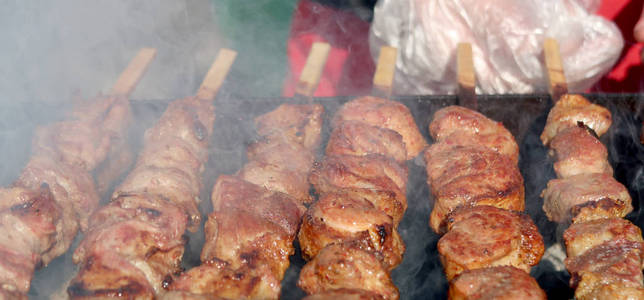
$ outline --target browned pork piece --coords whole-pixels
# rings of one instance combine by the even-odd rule
[[[197,207],[200,183],[200,174],[207,159],[207,150],[214,120],[214,108],[210,100],[203,100],[196,98],[184,98],[171,103],[155,126],[146,131],[142,153],[150,154],[159,159],[154,160],[141,156],[135,167],[113,194],[112,201],[93,215],[88,232],[74,254],[74,261],[80,264],[79,272],[67,288],[71,299],[123,297],[150,299],[163,291],[162,282],[165,277],[179,271],[185,243],[182,235],[186,229],[195,230],[201,220]],[[184,161],[179,158],[187,156],[191,158]]]
[[[466,271],[451,281],[449,291],[449,299],[456,300],[463,300],[504,299],[511,300],[515,299],[536,300],[543,300],[547,299],[543,290],[541,290],[536,280],[520,269],[509,266],[500,266],[498,267],[485,268]]]
[[[544,130],[541,135],[541,140],[544,145],[548,145],[554,137],[564,130],[568,128],[577,126],[580,122],[587,126],[595,132],[597,136],[602,136],[608,130],[612,123],[612,118],[609,110],[599,105],[591,103],[581,95],[568,94],[562,96],[556,103],[549,113]]]
[[[569,257],[565,260],[566,267],[571,275],[570,285],[575,289],[575,299],[642,299],[644,293],[642,269],[643,243],[622,239],[614,239],[603,243],[588,250],[579,256]]]
[[[323,293],[340,289],[357,289],[378,294],[385,299],[397,299],[399,295],[397,290],[393,283],[387,270],[373,253],[364,249],[352,242],[337,244],[333,244],[322,249],[317,256],[302,268],[298,285],[308,294],[314,294]]]
[[[593,134],[593,132],[581,123],[577,126],[568,128],[563,130],[552,139],[550,146],[555,155],[556,161],[553,166],[558,178],[567,178],[578,174],[605,173],[612,175],[613,171],[608,161],[607,157],[608,153],[606,148]]]
[[[318,255],[319,251],[331,244],[347,241],[353,241],[355,246],[368,250],[374,250],[381,254],[381,258],[386,269],[391,270],[401,262],[405,248],[402,240],[395,229],[397,224],[393,222],[392,218],[366,200],[355,197],[349,197],[345,194],[336,194],[328,193],[322,195],[320,199],[308,210],[302,221],[302,227],[298,235],[304,258],[308,260]]]
[[[263,186],[270,190],[275,190],[291,195],[303,203],[309,203],[312,199],[309,193],[309,184],[306,176],[302,176],[302,170],[307,170],[311,166],[310,162],[312,157],[311,149],[315,149],[319,146],[322,121],[321,115],[324,109],[319,105],[302,105],[284,104],[273,111],[259,117],[255,121],[258,133],[262,138],[249,149],[249,162],[239,171],[238,176],[243,179],[255,184]],[[277,154],[274,150],[280,150],[285,148],[295,149],[293,151]],[[287,160],[294,159],[295,165]],[[274,148],[277,143],[280,149]],[[293,159],[287,155],[292,153]],[[306,169],[300,168],[307,165]]]
[[[409,110],[402,104],[388,100],[372,97],[363,97],[344,104],[339,110],[332,123],[333,130],[327,146],[325,159],[316,165],[309,178],[320,199],[306,211],[298,237],[304,258],[310,261],[302,270],[298,284],[313,299],[325,299],[332,296],[341,299],[398,299],[398,292],[391,280],[389,272],[401,262],[405,247],[396,230],[407,206],[406,192],[408,171],[405,162],[418,154],[426,145]]]
[[[385,298],[376,293],[362,290],[354,289],[337,289],[308,296],[303,299],[308,300],[326,300],[330,299],[339,300],[381,300]]]
[[[430,218],[430,226],[435,232],[440,233],[444,232],[447,215],[459,207],[467,207],[481,205],[488,205],[510,210],[523,211],[525,206],[523,179],[516,164],[507,156],[485,147],[476,145],[466,146],[454,146],[438,143],[432,145],[425,153],[425,159],[428,177],[428,181],[434,200],[434,205]]]
[[[218,178],[212,193],[213,212],[209,216],[205,226],[206,241],[201,256],[202,264],[174,278],[165,279],[170,292],[165,295],[165,299],[215,299],[219,297],[230,299],[277,299],[280,293],[281,281],[289,264],[289,256],[294,253],[293,243],[305,209],[302,203],[308,202],[309,186],[306,179],[313,165],[314,152],[319,144],[323,108],[319,105],[301,105],[285,104],[270,112],[257,118],[255,123],[261,138],[248,148],[249,162],[236,177],[223,175]],[[283,189],[294,181],[303,179],[305,185],[300,189]],[[307,197],[302,197],[305,189]]]
[[[575,257],[583,254],[587,251],[608,241],[621,239],[635,242],[644,243],[640,228],[629,221],[621,218],[609,218],[605,219],[599,219],[586,222],[573,224],[565,231],[563,236],[566,246],[568,257]]]
[[[490,206],[478,206],[456,210],[448,216],[448,232],[439,240],[438,249],[448,280],[467,270],[497,266],[509,265],[523,270],[529,273],[531,267],[538,263],[544,252],[544,244],[541,236],[529,216],[522,213],[501,209]]]
[[[328,141],[326,151],[327,155],[349,155],[362,156],[376,154],[390,157],[399,162],[403,162],[407,160],[407,155],[406,148],[401,135],[393,130],[370,125],[359,121],[343,121],[333,131]]]
[[[610,217],[623,217],[632,211],[631,198],[626,188],[620,183],[613,178],[611,174],[605,173],[594,173],[592,174],[581,174],[562,179],[554,179],[549,181],[546,188],[541,195],[544,200],[543,209],[549,220],[556,222],[567,222],[571,220],[575,223]]]
[[[415,121],[408,108],[400,103],[380,98],[367,96],[353,100],[343,105],[339,111],[335,115],[332,126],[336,129],[343,121],[359,121],[366,124],[382,128],[391,129],[401,135],[407,151],[407,160],[415,157],[428,145],[420,133],[416,125]]]
[[[487,147],[495,151],[510,157],[512,161],[516,164],[519,157],[519,148],[512,134],[504,127],[502,123],[491,120],[480,113],[460,106],[449,106],[437,111],[429,127],[430,132],[435,141],[449,145],[478,145]]]

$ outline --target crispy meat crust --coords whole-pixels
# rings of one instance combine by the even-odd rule
[[[602,135],[608,130],[612,123],[612,118],[609,110],[601,106],[591,103],[581,95],[566,94],[562,96],[556,103],[549,113],[545,127],[541,135],[541,140],[544,145],[548,145],[554,137],[567,128],[574,127],[580,122],[592,129],[598,136]]]
[[[367,96],[353,100],[343,105],[336,114],[332,123],[332,127],[336,128],[342,123],[346,121],[359,121],[374,126],[390,129],[401,135],[406,147],[407,159],[415,158],[427,145],[426,141],[422,136],[409,109],[401,103],[380,98]]]
[[[448,281],[466,270],[495,266],[510,265],[529,273],[531,267],[538,263],[544,252],[544,244],[542,238],[533,222],[527,215],[490,206],[478,206],[470,208],[458,209],[448,216],[448,232],[439,240],[438,248]]]
[[[519,148],[512,134],[504,127],[502,123],[491,120],[480,113],[461,106],[449,106],[437,111],[434,115],[433,120],[429,126],[430,133],[435,141],[449,145],[459,145],[463,146],[472,145],[478,145],[487,147],[502,154],[508,155],[515,164],[518,162],[519,154]]]
[[[489,205],[510,210],[521,211],[525,208],[523,179],[516,164],[506,156],[482,146],[451,146],[439,143],[431,146],[425,153],[425,158],[429,184],[434,200],[434,205],[430,218],[430,226],[436,233],[444,233],[446,216],[458,207],[468,207],[482,205]]]
[[[542,300],[547,299],[545,293],[539,286],[535,279],[531,277],[525,271],[509,266],[500,266],[466,271],[451,281],[447,299],[456,300],[509,299]]]

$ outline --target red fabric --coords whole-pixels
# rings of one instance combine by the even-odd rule
[[[625,42],[620,58],[613,69],[593,87],[591,91],[596,92],[628,92],[635,93],[644,91],[644,68],[641,58],[643,47],[642,43],[636,43],[633,34],[633,29],[641,14],[644,1],[638,0],[603,0],[600,8],[597,13],[606,18],[614,21],[620,29]]]
[[[294,13],[287,51],[289,62],[290,76],[284,84],[283,95],[289,97],[294,94],[294,88],[307,56],[313,42],[322,41],[329,43],[332,47],[315,96],[325,97],[340,95],[357,95],[370,93],[371,82],[375,67],[369,49],[368,40],[369,24],[348,12],[341,11],[306,0],[301,0]],[[590,91],[596,92],[644,92],[644,67],[641,60],[642,44],[635,43],[632,31],[640,15],[644,1],[638,0],[603,0],[597,14],[614,21],[620,29],[626,42],[620,58],[614,69],[597,83]]]
[[[293,95],[295,86],[306,60],[308,54],[313,43],[318,41],[330,43],[331,47],[328,59],[317,89],[314,95],[320,97],[324,97],[340,95],[357,95],[369,93],[375,66],[370,53],[368,39],[369,23],[362,20],[351,13],[337,10],[308,0],[302,0],[298,4],[293,16],[290,35],[287,47],[290,75],[284,84],[283,95],[289,97]]]

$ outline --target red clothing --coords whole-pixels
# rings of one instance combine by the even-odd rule
[[[329,43],[332,47],[315,96],[358,95],[371,93],[371,82],[375,68],[371,55],[368,42],[369,24],[351,13],[334,9],[308,0],[301,0],[294,12],[291,31],[287,47],[287,52],[291,77],[286,80],[283,90],[283,95],[289,97],[293,95],[296,81],[299,76],[313,42],[322,41]],[[639,92],[644,90],[643,78],[644,70],[641,59],[642,44],[635,43],[632,30],[642,11],[643,0],[604,0],[597,14],[614,21],[619,26],[625,41],[624,51],[614,68],[591,89],[595,92]]]

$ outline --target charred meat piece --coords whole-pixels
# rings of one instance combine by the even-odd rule
[[[460,209],[450,214],[448,218],[448,232],[439,240],[438,248],[448,281],[463,271],[494,266],[510,265],[529,273],[531,267],[537,264],[544,252],[544,244],[542,238],[532,221],[527,215],[490,206],[478,206],[470,208]]]
[[[320,144],[322,124],[323,122],[322,116],[324,109],[320,104],[311,105],[281,104],[278,108],[255,119],[255,123],[258,135],[263,137],[272,138],[284,138],[290,142],[302,145],[310,151],[316,149]]]
[[[358,289],[338,289],[325,292],[307,296],[308,297],[302,298],[305,300],[380,300],[385,299],[376,293]]]
[[[405,249],[404,245],[396,230],[391,217],[376,208],[369,202],[363,199],[347,197],[342,194],[324,194],[318,201],[311,206],[304,217],[298,237],[304,258],[308,260],[314,258],[325,247],[331,244],[353,241],[353,245],[372,252],[376,252],[388,270],[392,269],[402,261],[402,255]]]
[[[166,198],[175,204],[182,207],[189,216],[189,230],[196,231],[196,227],[200,224],[201,218],[198,208],[200,183],[192,180],[190,174],[175,168],[137,167],[129,174],[121,185],[118,186],[112,197],[117,198],[123,194],[139,194],[144,193]]]
[[[0,233],[0,279],[2,286],[0,286],[0,294],[16,292],[13,296],[7,294],[8,299],[12,299],[19,294],[26,294],[29,289],[34,270],[41,264],[42,254],[56,243],[57,230],[56,225],[60,223],[60,209],[46,185],[38,189],[34,190],[16,187],[5,189],[0,189]]]
[[[98,206],[99,200],[91,175],[86,171],[78,167],[59,163],[47,157],[35,156],[30,160],[15,184],[26,188],[37,189],[44,183],[48,185],[56,202],[61,208],[61,216],[57,226],[56,243],[42,254],[43,264],[47,265],[51,260],[63,254],[71,245],[79,229],[86,230],[90,213]]]
[[[621,290],[625,290],[626,294],[634,293],[642,296],[643,280],[642,269],[643,245],[641,242],[637,242],[619,239],[606,242],[589,250],[578,256],[570,257],[565,260],[566,267],[571,275],[570,285],[575,289],[575,299],[596,299],[595,294],[614,295],[619,295]]]
[[[333,128],[337,128],[342,123],[346,121],[359,121],[374,126],[390,129],[400,134],[405,145],[408,159],[416,157],[427,145],[419,130],[411,113],[407,107],[401,103],[385,99],[367,96],[353,100],[343,105],[336,114],[332,124]]]
[[[281,227],[288,234],[294,236],[297,232],[305,207],[301,205],[297,200],[286,194],[271,191],[251,183],[232,176],[222,175],[216,181],[211,198],[214,211],[220,211],[232,208],[243,210],[252,213],[261,219],[269,221]]]
[[[554,179],[549,181],[546,188],[540,195],[544,200],[543,209],[549,220],[560,223],[569,221],[571,218],[573,222],[580,222],[603,218],[618,217],[624,217],[632,210],[631,199],[626,188],[620,183],[613,178],[611,174],[603,173],[596,173],[594,174],[581,174],[562,179]]]
[[[634,242],[644,243],[640,228],[629,221],[621,218],[610,218],[608,219],[600,219],[582,223],[576,223],[571,225],[564,233],[564,239],[566,246],[568,257],[575,257],[583,254],[587,251],[606,242],[614,240],[626,240]]]
[[[164,299],[230,299],[278,299],[280,290],[280,278],[277,278],[267,265],[259,264],[253,267],[245,266],[238,269],[230,268],[228,263],[216,259],[203,262],[203,264],[184,273],[179,277],[175,279],[168,278],[165,282],[168,284],[170,292],[165,295]]]
[[[541,140],[544,145],[548,145],[554,137],[567,128],[574,127],[580,122],[587,126],[595,132],[597,136],[602,136],[608,130],[612,123],[612,119],[610,111],[599,105],[593,104],[580,95],[567,94],[562,96],[556,103],[549,113],[544,130],[541,135]]]
[[[311,173],[309,180],[319,193],[324,190],[323,185],[330,185],[341,188],[349,188],[368,189],[376,191],[389,191],[395,193],[397,201],[402,205],[403,210],[407,208],[406,191],[406,184],[408,172],[405,165],[401,165],[393,160],[383,156],[375,154],[362,156],[344,155],[337,155],[327,156],[324,161],[316,165]]]
[[[449,106],[437,111],[429,127],[430,132],[435,141],[451,145],[479,145],[487,147],[496,151],[502,154],[508,155],[515,164],[518,160],[519,154],[519,148],[512,134],[499,122],[493,121],[480,113],[460,106]]]
[[[309,294],[316,294],[345,288],[348,289],[354,289],[358,287],[362,290],[378,294],[385,299],[398,299],[399,295],[397,290],[392,281],[388,272],[377,258],[371,253],[352,243],[343,243],[341,244],[334,244],[322,249],[317,256],[306,265],[302,269],[298,283],[299,287]]]
[[[263,164],[277,166],[289,171],[302,172],[302,170],[307,170],[312,167],[314,160],[314,155],[301,144],[291,142],[287,139],[282,137],[266,137],[258,140],[251,144],[247,150],[247,157],[248,161],[256,161]]]
[[[461,300],[506,299],[547,300],[545,292],[539,286],[536,280],[523,271],[514,267],[508,266],[500,266],[466,271],[451,281],[448,295],[449,300]]]
[[[294,170],[290,170],[284,165],[277,165],[256,161],[250,161],[236,174],[242,179],[270,190],[284,193],[290,195],[295,198],[301,203],[309,203],[313,200],[309,193],[310,187],[306,175]]]
[[[434,201],[434,205],[430,218],[430,227],[437,233],[443,232],[447,215],[457,208],[481,205],[488,205],[510,210],[523,211],[525,204],[523,179],[516,164],[507,156],[482,146],[450,146],[442,143],[438,143],[431,146],[425,153],[428,178],[428,184],[431,188]]]
[[[405,145],[400,134],[395,131],[385,128],[373,126],[357,121],[343,121],[332,132],[327,145],[326,152],[327,155],[350,155],[361,156],[373,154],[378,154],[392,158],[398,162],[402,163],[407,160],[407,155]]]
[[[579,174],[602,173],[606,173],[612,176],[613,171],[608,161],[607,157],[608,153],[606,147],[583,125],[568,128],[563,130],[552,139],[550,146],[554,153],[556,158],[554,165],[554,169],[558,178],[567,178]]]
[[[104,257],[118,257],[119,264],[124,266],[123,273],[143,274],[149,283],[145,284],[158,293],[162,289],[161,282],[166,274],[180,271],[180,260],[185,242],[182,238],[187,222],[186,217],[181,208],[159,197],[144,194],[136,195],[122,196],[97,212],[94,216],[91,229],[74,253],[73,261],[89,268],[87,277],[77,277],[75,282],[83,285],[86,292],[97,292],[89,287],[100,282],[86,282],[87,278],[94,278],[98,276],[93,270],[102,271],[104,267],[96,266],[97,270],[87,264],[94,264],[98,261],[104,263],[106,268],[111,269],[110,265]],[[100,284],[110,286],[107,281]],[[114,288],[119,289],[118,284]],[[104,279],[109,280],[111,276]]]

